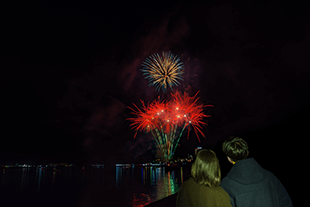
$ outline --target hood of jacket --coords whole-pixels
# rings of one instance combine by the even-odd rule
[[[263,168],[253,159],[255,158],[250,158],[236,162],[230,171],[227,175],[230,179],[234,180],[239,183],[248,185],[249,184],[253,184],[261,182],[264,178],[264,173]]]

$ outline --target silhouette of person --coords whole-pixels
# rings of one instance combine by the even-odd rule
[[[231,137],[222,144],[222,150],[227,155],[228,161],[234,164],[230,171],[221,183],[221,187],[229,194],[232,206],[237,207],[273,207],[277,206],[282,207],[293,207],[292,202],[286,190],[276,176],[272,173],[264,169],[256,162],[254,158],[247,158],[249,154],[248,145],[242,138],[236,137]]]
[[[209,207],[231,207],[229,195],[220,187],[221,173],[219,162],[215,153],[211,150],[203,149],[198,152],[195,161],[191,167],[191,175],[190,179],[184,182],[178,192],[177,196],[176,207],[198,207],[202,206]]]

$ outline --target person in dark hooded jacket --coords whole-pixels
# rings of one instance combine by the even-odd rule
[[[292,202],[286,190],[276,176],[272,173],[264,169],[256,162],[254,158],[247,158],[249,152],[247,143],[242,138],[236,137],[231,137],[223,143],[222,148],[228,159],[233,165],[230,171],[221,183],[221,187],[229,194],[232,206],[237,207],[293,207]]]

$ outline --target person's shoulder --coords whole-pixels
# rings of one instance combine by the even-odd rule
[[[217,189],[217,191],[224,192],[226,193],[226,191],[222,186],[218,186]]]
[[[223,178],[222,178],[220,186],[221,185],[223,184],[224,185],[225,185],[231,182],[232,179],[230,177],[226,176]]]
[[[190,177],[187,181],[183,182],[186,183],[188,185],[193,185],[197,184],[193,177]]]
[[[208,192],[209,190],[208,194],[213,195],[215,194],[224,198],[229,198],[229,194],[228,193],[223,187],[219,186],[216,187],[208,188],[209,189]]]
[[[182,183],[182,187],[195,185],[196,182],[195,181],[191,176],[190,178]]]
[[[277,184],[281,181],[280,180],[274,173],[267,170],[265,170],[265,176],[267,176],[270,181]]]
[[[270,182],[278,184],[279,180],[280,181],[278,177],[272,172],[260,166],[260,172],[263,174],[264,178],[269,180]]]
[[[260,167],[260,172],[262,172],[264,176],[270,178],[268,179],[273,179],[277,180],[277,178],[274,174],[274,173],[262,167]]]

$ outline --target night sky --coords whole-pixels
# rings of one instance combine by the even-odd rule
[[[273,152],[279,157],[285,154],[287,160],[287,152],[301,148],[306,137],[304,133],[309,125],[310,32],[310,14],[306,5],[287,3],[280,1],[257,1],[253,3],[237,1],[207,1],[207,3],[188,3],[191,1],[117,1],[92,4],[75,1],[48,2],[50,3],[31,4],[27,2],[2,5],[1,10],[0,85],[1,93],[1,141],[0,162],[74,162],[82,160],[103,163],[151,161],[156,153],[155,144],[150,134],[138,133],[137,138],[133,139],[135,131],[130,130],[128,118],[133,116],[127,107],[134,103],[141,107],[140,99],[149,102],[164,94],[148,86],[148,82],[140,71],[142,62],[151,54],[169,51],[183,58],[185,66],[184,80],[176,89],[187,92],[193,96],[198,90],[201,103],[215,105],[205,111],[213,117],[206,119],[208,126],[202,130],[208,136],[199,143],[193,131],[188,140],[184,136],[177,151],[181,157],[193,152],[195,147],[218,147],[221,142],[233,134],[246,138],[250,146],[265,147],[256,151],[257,156],[260,152]]]

